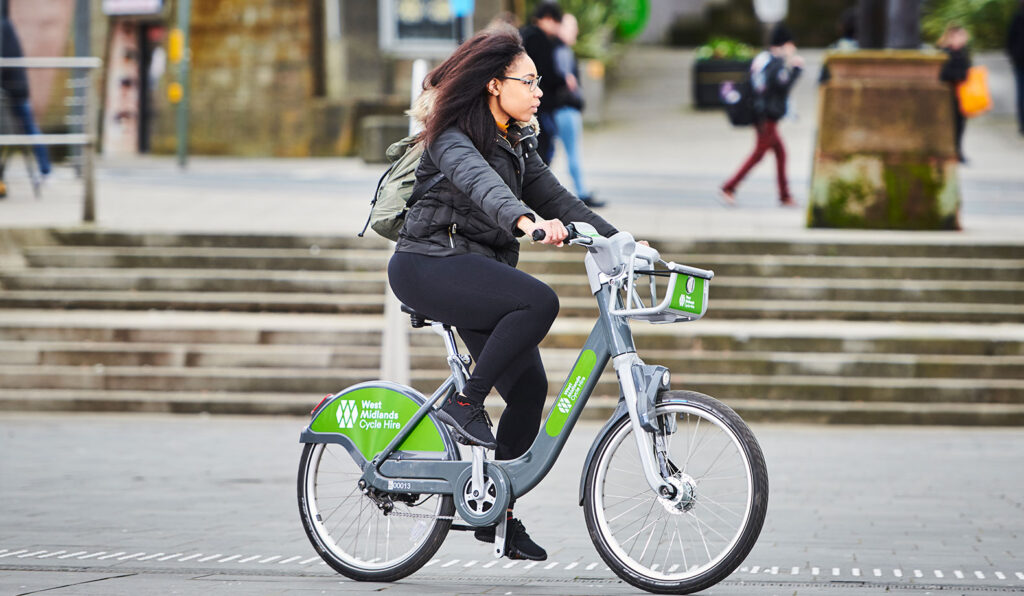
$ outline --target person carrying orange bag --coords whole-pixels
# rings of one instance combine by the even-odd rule
[[[971,61],[968,48],[969,34],[963,27],[955,24],[950,24],[938,41],[936,45],[949,55],[947,61],[943,64],[939,79],[949,84],[954,123],[954,137],[956,150],[959,161],[963,164],[967,161],[962,150],[962,142],[966,121],[964,110],[958,92],[958,87],[967,80],[969,71],[971,67]]]
[[[984,66],[971,66],[968,71],[966,79],[957,86],[957,94],[962,112],[965,117],[970,118],[980,115],[992,108],[992,99],[988,84],[988,69]]]

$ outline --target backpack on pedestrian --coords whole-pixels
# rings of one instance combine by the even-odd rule
[[[730,123],[735,126],[748,126],[754,124],[756,117],[754,90],[749,73],[741,82],[735,83],[728,81],[722,84],[720,88],[720,95],[726,110]]]
[[[358,236],[363,237],[368,227],[372,228],[378,235],[396,242],[408,208],[443,178],[443,174],[438,173],[424,184],[417,187],[415,174],[424,150],[418,134],[408,136],[388,147],[386,157],[392,164],[381,176],[370,204],[371,208],[366,224]]]

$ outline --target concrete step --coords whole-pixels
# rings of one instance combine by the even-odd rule
[[[308,415],[324,396],[309,394],[206,392],[168,392],[31,389],[0,389],[0,411],[59,411],[240,414],[251,415]],[[726,402],[748,422],[764,421],[843,424],[917,424],[991,426],[1024,426],[1024,405],[1014,404],[922,403],[879,403],[786,401],[733,399]],[[618,399],[591,397],[582,413],[582,418],[588,420],[606,420],[614,410]],[[489,399],[487,408],[496,422],[503,408],[499,399]],[[545,417],[554,400],[548,399],[545,408]]]
[[[1024,258],[1008,259],[980,259],[959,258],[937,259],[922,257],[891,257],[887,256],[859,257],[804,255],[755,255],[739,254],[685,255],[662,254],[664,260],[714,270],[717,277],[728,277],[877,279],[881,285],[888,279],[903,279],[1024,282]],[[567,259],[560,253],[543,253],[532,251],[523,253],[519,268],[531,274],[557,273],[562,274],[584,274],[582,259]]]
[[[353,271],[286,271],[155,269],[82,269],[44,268],[0,272],[0,287],[7,291],[42,291],[225,292],[336,294],[346,293],[383,295],[386,285],[385,272]],[[716,305],[722,300],[784,300],[966,303],[970,302],[1011,305],[1024,304],[1024,282],[933,280],[887,280],[883,283],[876,279],[814,279],[792,278],[718,277],[712,282],[712,297]],[[578,274],[544,274],[539,277],[563,298],[590,298],[591,294],[585,276]]]
[[[268,292],[166,292],[102,291],[32,291],[5,291],[0,294],[0,308],[104,309],[117,310],[189,310],[255,312],[336,313],[343,314],[379,314],[383,312],[384,299],[382,294],[316,294]]]
[[[706,240],[684,241],[669,239],[650,239],[661,252],[679,254],[760,254],[846,256],[850,257],[899,255],[907,257],[954,258],[1024,258],[1024,244],[979,244],[976,238],[966,239],[962,242],[935,243],[923,238],[901,241],[875,236],[863,240],[831,241],[807,239],[796,242],[776,240]],[[307,249],[314,246],[324,249],[388,249],[388,242],[372,233],[362,238],[343,236],[253,234],[218,234],[132,233],[109,231],[70,230],[45,230],[49,244],[73,246],[201,247],[252,248],[286,248]],[[549,252],[550,248],[537,245],[523,244],[523,252]],[[41,234],[37,233],[29,238],[39,238]]]
[[[0,365],[1,386],[8,389],[57,389],[90,390],[270,392],[295,393],[331,393],[353,384],[378,378],[379,369],[343,369],[328,371],[319,369],[213,368],[106,366],[67,366],[45,365],[32,367]],[[691,389],[726,399],[760,399],[810,401],[988,403],[1024,404],[1024,379],[918,379],[797,375],[684,374],[675,376],[673,387]],[[447,376],[446,371],[412,371],[412,386],[425,393],[431,393]],[[596,396],[613,397],[619,395],[614,373],[603,376],[594,392]],[[549,389],[554,393],[566,373],[552,369],[549,373]]]
[[[0,287],[5,290],[104,291],[199,292],[248,292],[319,293],[335,294],[348,293],[383,295],[387,283],[385,272],[347,271],[266,271],[239,270],[143,269],[81,269],[45,268],[0,271]]]
[[[380,366],[380,346],[330,346],[148,343],[132,342],[86,342],[0,341],[0,365],[125,366],[225,368],[353,369],[374,369]],[[689,374],[812,375],[860,377],[1024,379],[1024,356],[985,356],[881,354],[825,354],[810,352],[708,352],[647,350],[641,355],[648,363],[666,366],[677,375]],[[420,347],[409,350],[412,370],[429,371],[443,376],[448,369],[439,343],[432,347]],[[543,349],[542,358],[553,379],[563,376],[574,364],[578,351],[569,349]]]
[[[294,249],[142,247],[29,247],[24,250],[25,261],[32,267],[93,268],[254,269],[263,270],[358,271],[383,271],[390,254],[385,250]],[[836,257],[812,255],[747,255],[743,254],[683,255],[665,254],[664,259],[713,270],[720,276],[747,277],[870,279],[928,279],[935,280],[1024,282],[1024,258],[1012,259],[897,257]],[[582,251],[525,251],[520,261],[520,268],[532,274],[554,273],[584,275]]]
[[[925,355],[1024,356],[1024,324],[985,324],[825,321],[732,321],[707,318],[692,323],[667,325],[632,324],[633,333],[640,355],[650,350],[700,352],[775,352]],[[77,311],[0,309],[0,340],[50,342],[132,342],[174,344],[223,344],[320,346],[380,346],[384,320],[382,316],[265,313],[81,310]],[[559,316],[541,347],[579,351],[593,327],[593,321]],[[429,330],[410,330],[409,345],[443,351],[440,339]]]

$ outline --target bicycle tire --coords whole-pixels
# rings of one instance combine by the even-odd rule
[[[395,512],[385,515],[372,499],[361,492],[357,485],[362,470],[341,444],[311,443],[305,445],[301,455],[297,482],[298,504],[304,530],[315,550],[326,563],[342,575],[358,581],[391,582],[407,576],[424,566],[441,546],[450,528],[455,509],[451,495],[428,495],[420,498],[432,504],[432,512],[399,501],[395,502]],[[379,561],[379,540],[382,523],[386,527],[383,560]],[[390,553],[393,525],[396,544],[408,547],[394,556]],[[372,534],[375,538],[374,544],[359,546],[358,540],[365,531],[368,543]],[[350,542],[347,532],[356,521],[356,535]],[[407,518],[420,520],[407,524],[400,523]],[[346,518],[357,517],[343,528]],[[331,478],[338,474],[344,475],[339,479]]]
[[[612,467],[618,454],[621,461],[639,457],[629,417],[625,415],[601,437],[585,480],[584,513],[591,539],[603,560],[620,578],[634,586],[653,593],[688,594],[706,589],[730,575],[745,558],[757,540],[764,522],[768,499],[768,478],[762,451],[749,428],[731,408],[710,396],[688,391],[669,391],[661,393],[657,413],[660,418],[671,416],[677,425],[686,425],[687,458],[669,456],[678,478],[690,474],[696,482],[691,509],[684,510],[669,506],[651,490],[643,478],[639,462],[628,462],[625,468]],[[737,460],[730,466],[741,465],[743,474],[719,476],[709,475],[722,456]],[[720,449],[703,474],[691,475],[700,469],[695,455],[707,445],[710,453],[720,444]],[[742,499],[736,501],[743,509],[734,528],[726,527],[737,514],[730,506],[733,498],[718,500],[742,489]],[[686,530],[695,531],[705,552],[703,558],[692,545],[688,558]],[[610,491],[639,487],[640,492],[619,504],[612,500],[623,496]],[[648,500],[650,504],[634,536],[627,536],[637,525],[633,520],[620,521],[622,517],[641,515]],[[662,543],[670,521],[673,527],[665,555],[657,563]],[[651,558],[646,555],[660,526],[661,533]],[[638,557],[634,555],[642,534],[646,539]],[[639,502],[619,513],[631,498]],[[671,444],[682,429],[678,427],[668,440]],[[663,523],[648,522],[654,512]],[[672,556],[678,540],[679,552]]]

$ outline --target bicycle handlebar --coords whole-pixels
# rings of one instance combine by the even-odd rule
[[[570,243],[573,241],[579,241],[580,244],[589,245],[593,243],[593,240],[588,236],[579,233],[574,225],[571,223],[565,226],[568,233],[565,242]],[[532,239],[538,242],[543,241],[546,237],[546,232],[542,229],[535,229],[532,233]]]

